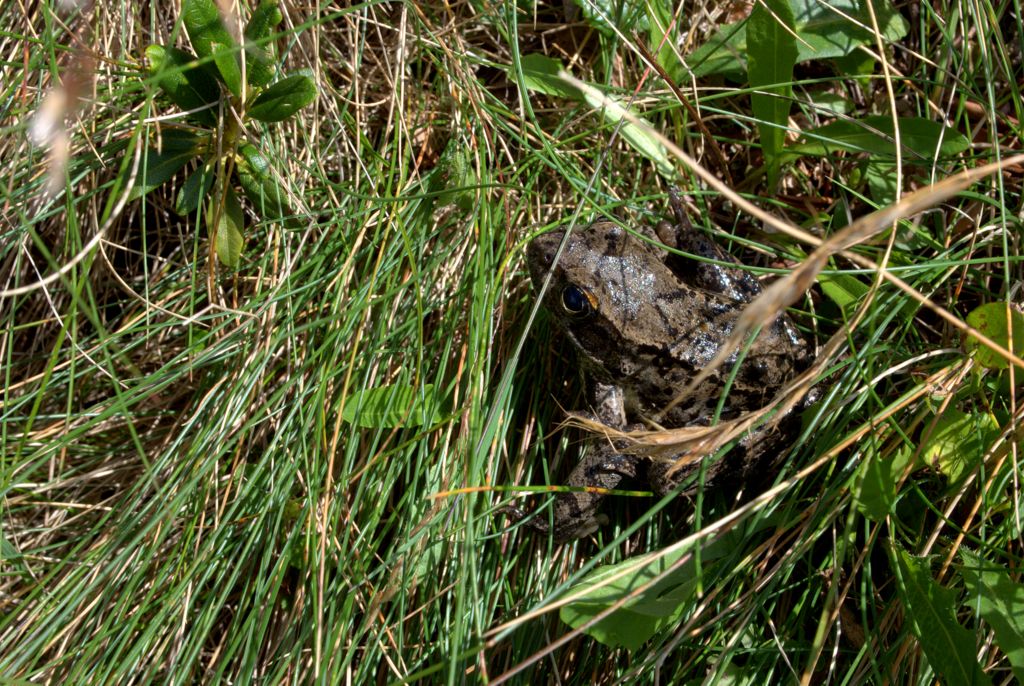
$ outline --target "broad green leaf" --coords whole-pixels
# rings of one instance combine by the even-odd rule
[[[692,552],[692,548],[685,548],[666,556],[649,555],[594,569],[583,581],[571,590],[572,594],[590,589],[587,595],[562,607],[560,611],[560,618],[575,629],[583,626],[609,607],[647,584],[653,584],[615,612],[584,630],[592,637],[605,645],[635,650],[664,627],[675,623],[686,605],[680,599],[692,596],[696,586],[695,565],[692,560],[684,563],[680,569],[667,573],[668,568],[684,555]],[[619,577],[607,585],[598,588],[599,584],[612,577]],[[672,598],[662,597],[671,592]],[[711,562],[705,555],[703,562]]]
[[[539,53],[531,53],[521,57],[520,64],[522,69],[524,82],[528,89],[548,95],[568,98],[580,101],[584,99],[581,91],[563,79],[559,75],[563,70],[562,64],[555,59]],[[511,78],[516,79],[511,64],[508,69]]]
[[[252,102],[247,111],[248,116],[263,122],[276,122],[281,121],[289,117],[300,109],[313,102],[317,95],[316,84],[310,76],[301,73],[286,77],[270,86]]]
[[[202,139],[193,132],[181,129],[166,128],[158,135],[154,135],[149,147],[144,151],[140,160],[135,184],[129,196],[130,199],[137,199],[170,179],[200,152]],[[130,173],[130,165],[125,171]]]
[[[797,30],[805,45],[798,44],[800,53],[797,62],[840,57],[855,52],[859,45],[875,46],[875,39],[871,28],[872,22],[864,0],[829,0],[828,4],[813,0],[790,0]],[[906,35],[910,27],[891,2],[872,0],[883,42],[894,42]]]
[[[237,48],[214,0],[182,0],[182,13],[184,26],[196,55],[203,58],[213,56],[214,52],[213,44],[217,44],[224,49],[228,49],[233,51]]]
[[[724,77],[737,82],[743,82],[746,72],[746,64],[742,57],[747,55],[746,21],[723,25],[707,42],[685,57],[685,62],[697,78],[713,75]]]
[[[837,58],[851,53],[860,45],[874,45],[874,37],[869,29],[871,22],[866,6],[859,0],[830,0],[827,4],[810,0],[790,0],[789,4],[794,20],[794,27],[800,39],[796,42],[798,63],[819,59]],[[714,74],[722,74],[735,78],[746,70],[741,58],[748,54],[746,21],[722,26],[710,40],[687,57],[687,62],[698,77]],[[884,41],[895,41],[905,35],[908,29],[907,23],[889,2],[880,1],[873,4]]]
[[[287,193],[274,178],[269,160],[256,146],[250,143],[245,143],[240,146],[236,160],[236,174],[243,191],[261,218],[273,221],[282,221],[291,228],[298,228],[303,225],[287,201]]]
[[[953,407],[947,407],[936,423],[922,450],[922,458],[928,466],[935,468],[948,478],[951,482],[956,483],[976,468],[983,458],[985,453],[996,439],[1000,432],[997,420],[990,414],[979,411],[971,414],[967,414]]]
[[[208,192],[214,180],[214,174],[209,165],[203,165],[193,172],[179,190],[175,205],[175,211],[181,215],[186,215],[196,210]]]
[[[784,143],[792,99],[792,75],[797,56],[793,27],[794,19],[787,0],[764,0],[764,4],[758,3],[752,12],[747,23],[748,49],[748,73],[750,85],[754,91],[751,95],[752,112],[757,120],[760,141],[767,171],[767,182],[769,190],[776,188],[781,161],[780,156]]]
[[[345,404],[342,414],[343,420],[355,426],[369,428],[387,428],[429,426],[439,422],[442,414],[442,407],[432,384],[427,384],[419,388],[402,384],[386,386],[359,391],[350,395]]]
[[[868,153],[879,161],[895,161],[895,128],[891,117],[880,115],[872,115],[859,120],[840,120],[806,132],[802,135],[808,142],[789,146],[786,155],[811,155],[824,156],[838,150]],[[962,153],[969,147],[969,141],[962,134],[937,122],[917,117],[899,118],[900,136],[904,160],[913,163],[928,162]]]
[[[889,162],[879,162],[873,160],[864,165],[864,177],[869,189],[870,197],[879,207],[894,203],[897,197],[896,174],[896,165]]]
[[[244,31],[245,41],[246,77],[249,84],[256,86],[264,86],[272,80],[276,72],[272,53],[267,46],[260,45],[260,41],[266,41],[283,18],[277,0],[263,0],[254,10]]]
[[[677,82],[685,78],[686,72],[680,60],[675,44],[675,37],[678,33],[679,29],[678,23],[673,27],[672,32],[666,35],[674,14],[674,4],[669,0],[645,0],[649,28],[648,33],[651,51],[656,51],[656,58],[659,65]]]
[[[618,35],[630,35],[634,32],[644,32],[648,30],[647,17],[644,0],[576,0],[576,4],[581,10],[586,23],[604,35],[610,37]]]
[[[967,324],[1018,356],[1024,353],[1024,315],[1013,306],[1003,302],[994,302],[982,305],[971,311],[966,318]],[[973,353],[978,364],[990,369],[1005,369],[1010,364],[1006,359],[989,348],[984,346],[973,336],[968,336],[965,346],[968,351]],[[1009,345],[1012,328],[1013,346]]]
[[[962,546],[959,553],[963,566],[959,569],[970,596],[964,602],[992,628],[996,644],[1005,655],[1018,682],[1024,684],[1024,586],[1011,580],[1009,571],[988,561]]]
[[[228,187],[224,195],[224,203],[222,208],[216,208],[216,199],[212,200],[206,214],[208,230],[215,217],[217,222],[215,230],[211,231],[214,235],[215,247],[218,258],[225,266],[233,269],[238,267],[244,242],[244,216],[242,208],[237,197],[232,189]]]
[[[608,123],[619,125],[619,135],[636,150],[655,163],[661,173],[670,178],[675,177],[675,170],[663,145],[641,128],[625,117],[626,109],[620,102],[592,85],[572,79],[557,61],[542,55],[525,55],[521,60],[525,82],[528,88],[551,95],[567,97],[582,101],[599,111]],[[643,119],[634,113],[635,118]]]
[[[276,74],[276,68],[271,54],[265,49],[248,43],[245,50],[246,70],[246,81],[251,86],[261,87],[272,81]]]
[[[913,457],[913,452],[908,449],[902,449],[891,459],[879,456],[863,461],[859,467],[860,477],[855,502],[857,509],[867,517],[876,522],[884,520],[892,512],[897,500],[896,486],[906,467]]]
[[[864,86],[868,85],[867,77],[874,73],[876,64],[876,59],[871,53],[859,50],[853,50],[847,55],[831,58],[835,65],[836,69],[840,75],[848,75],[858,77]]]
[[[894,554],[898,575],[898,587],[904,608],[904,617],[909,623],[930,665],[947,684],[970,684],[980,686],[992,683],[975,658],[977,638],[973,632],[969,631],[957,623],[955,612],[955,592],[936,583],[931,574],[927,560],[913,556],[902,549],[895,549]]]
[[[454,204],[461,209],[467,211],[471,209],[476,199],[476,188],[479,184],[475,168],[467,146],[458,137],[452,137],[441,156],[438,166],[438,188],[446,191],[437,196],[441,205]]]
[[[824,293],[827,297],[839,306],[845,316],[849,316],[860,301],[869,290],[869,286],[854,276],[848,274],[832,273],[821,273],[818,279]]]
[[[220,88],[207,72],[198,68],[195,55],[170,46],[150,45],[145,51],[148,72],[154,76],[157,84],[168,96],[174,104],[183,110],[194,110],[216,102],[220,97]],[[213,124],[216,119],[216,110],[206,109],[190,115],[202,123]]]
[[[618,126],[619,135],[631,146],[654,163],[660,174],[668,178],[675,178],[675,170],[663,145],[645,130],[625,117],[627,109],[616,99],[603,93],[598,89],[584,82],[581,87],[585,102],[599,111],[607,122]],[[643,121],[642,117],[633,113],[634,118]]]
[[[855,107],[854,103],[848,98],[840,94],[826,91],[811,91],[808,94],[815,110],[819,113],[830,113],[836,115],[845,115],[850,114],[854,111]]]
[[[620,563],[598,567],[569,592],[574,596],[582,592],[583,596],[563,606],[560,612],[561,620],[578,629],[624,598],[637,594],[618,610],[585,630],[589,635],[605,645],[635,650],[651,637],[668,626],[673,626],[694,597],[699,579],[696,559],[685,561],[676,569],[669,569],[684,556],[693,552],[696,548],[691,544],[626,560]],[[759,530],[773,525],[765,519],[755,528],[729,532],[701,550],[701,572],[705,573],[719,560],[729,554]],[[638,589],[649,584],[643,591]]]
[[[215,65],[222,80],[228,89],[234,96],[239,97],[242,89],[242,75],[238,52],[229,46],[214,42],[211,46]]]

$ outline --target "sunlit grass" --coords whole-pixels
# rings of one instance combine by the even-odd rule
[[[873,208],[857,154],[805,157],[785,168],[779,190],[765,191],[747,94],[719,80],[684,84],[729,166],[718,165],[687,110],[642,61],[631,42],[545,8],[517,13],[513,5],[371,4],[317,11],[288,6],[278,49],[289,69],[310,68],[321,88],[317,102],[285,125],[248,131],[269,151],[305,222],[297,231],[268,220],[249,226],[240,269],[212,272],[206,229],[173,212],[177,184],[121,204],[113,187],[127,142],[173,112],[144,88],[139,60],[146,46],[178,35],[170,5],[144,14],[133,4],[66,9],[46,3],[29,14],[7,3],[0,41],[0,309],[0,457],[2,575],[0,583],[0,674],[13,679],[64,682],[397,682],[416,674],[428,682],[486,681],[523,667],[512,679],[580,683],[680,683],[735,673],[757,683],[803,680],[847,683],[933,680],[894,590],[893,550],[936,556],[935,579],[956,586],[939,568],[964,544],[1004,568],[1019,565],[1018,470],[1012,440],[998,444],[975,480],[951,486],[940,471],[912,466],[937,416],[949,405],[1012,429],[1017,411],[1008,374],[980,373],[962,352],[960,334],[892,286],[881,285],[859,318],[819,284],[793,310],[798,325],[818,346],[837,333],[847,335],[777,479],[793,483],[727,533],[711,532],[705,545],[727,544],[678,622],[634,652],[608,648],[585,636],[556,645],[570,630],[553,612],[489,633],[548,603],[594,567],[657,550],[694,531],[692,504],[673,503],[644,521],[653,499],[616,498],[606,506],[612,524],[593,538],[559,548],[510,524],[496,509],[510,496],[485,491],[431,498],[460,488],[560,484],[579,452],[581,434],[556,430],[564,412],[585,406],[574,352],[543,314],[525,330],[532,302],[521,249],[529,234],[567,222],[582,205],[581,222],[601,215],[650,224],[669,215],[666,180],[587,105],[519,90],[512,67],[519,55],[542,52],[626,100],[645,77],[636,105],[649,122],[765,208],[811,231],[830,234]],[[998,8],[962,8],[961,24],[940,23],[954,8],[922,6],[900,48],[889,50],[898,110],[944,122],[970,138],[972,149],[944,167],[907,169],[906,189],[1019,149],[1020,16],[1009,16],[1003,29],[986,23]],[[959,318],[984,302],[1019,299],[1020,175],[1010,169],[897,230],[888,263],[902,279]],[[761,275],[792,268],[810,247],[766,231],[684,173],[679,180],[704,215],[695,220]],[[805,93],[823,84],[854,106],[849,117],[890,112],[884,80],[848,78],[813,65],[797,70],[792,124],[807,129],[831,120]],[[342,417],[367,389],[413,388],[437,413],[396,426],[358,427]],[[53,116],[69,147],[27,136],[49,92],[81,73],[77,98]],[[864,293],[874,277],[837,258],[824,273],[836,283]],[[684,12],[695,37],[710,34],[725,8],[711,5]],[[736,506],[722,494],[707,493],[698,520],[709,527]],[[978,638],[993,681],[1009,679],[1005,657]],[[887,516],[877,516],[877,480],[901,483]],[[856,249],[879,262],[885,241]],[[608,545],[624,528],[645,521],[619,545]],[[818,471],[793,479],[818,459]]]

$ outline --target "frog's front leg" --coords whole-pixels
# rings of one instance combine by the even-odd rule
[[[714,241],[695,229],[686,214],[685,208],[677,191],[673,188],[670,192],[671,203],[678,222],[674,225],[662,220],[656,225],[656,233],[660,241],[669,247],[717,262],[738,265],[734,267],[671,254],[665,262],[680,279],[687,283],[742,303],[749,303],[762,292],[762,285],[750,272],[740,267],[739,261]]]
[[[542,535],[551,532],[556,544],[587,536],[609,521],[605,515],[596,512],[607,493],[599,491],[580,491],[556,494],[551,523],[542,515],[533,515],[525,524]],[[566,486],[607,490],[616,488],[623,479],[635,477],[641,458],[616,452],[610,445],[603,445],[582,459],[567,479]],[[510,508],[505,510],[514,520],[530,516],[517,508]]]
[[[577,465],[567,479],[566,485],[570,487],[600,489],[557,494],[554,501],[551,525],[542,515],[529,515],[519,508],[507,507],[504,511],[515,520],[531,517],[525,524],[538,533],[546,534],[550,531],[557,543],[587,536],[607,522],[607,516],[596,513],[608,490],[615,489],[624,478],[635,478],[642,458],[620,453],[608,439],[598,436],[593,441],[589,452]],[[590,388],[591,404],[594,414],[589,417],[615,429],[631,428],[626,426],[625,399],[623,389],[618,385],[595,381]]]

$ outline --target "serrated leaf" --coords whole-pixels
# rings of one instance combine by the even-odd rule
[[[1001,432],[993,415],[982,412],[968,414],[949,406],[938,419],[927,441],[922,447],[922,457],[926,464],[936,469],[955,484],[977,467],[983,459],[985,453]]]
[[[171,178],[199,153],[202,139],[193,132],[181,129],[165,128],[159,135],[154,137],[139,163],[138,174],[135,185],[130,193],[129,198],[134,200],[151,191]],[[130,165],[124,172],[130,172]]]
[[[224,22],[216,3],[212,0],[182,0],[182,14],[184,26],[195,53],[200,57],[211,57],[214,53],[213,44],[217,44],[224,49],[236,51],[237,47]]]
[[[975,658],[977,641],[975,635],[957,623],[954,602],[956,594],[953,590],[942,587],[934,581],[926,560],[913,556],[901,549],[895,549],[894,554],[898,575],[900,597],[905,609],[904,615],[909,623],[931,667],[943,678],[945,683],[981,686],[992,683]]]
[[[441,419],[442,409],[432,384],[427,384],[419,388],[402,384],[395,384],[356,392],[349,396],[342,413],[342,419],[355,426],[367,428],[386,428],[428,426],[438,423]]]
[[[181,215],[186,215],[196,210],[214,182],[214,174],[209,165],[203,165],[193,172],[179,190],[175,205],[175,212]]]
[[[216,200],[212,200],[207,212],[207,221],[208,231],[212,222],[216,220],[216,227],[211,232],[214,238],[216,252],[219,260],[226,266],[233,269],[238,267],[244,242],[244,214],[238,198],[229,186],[225,191],[223,207],[216,207]]]
[[[261,218],[273,221],[282,221],[291,228],[299,228],[303,225],[287,201],[286,191],[277,182],[273,176],[269,160],[256,146],[250,143],[245,143],[240,146],[236,160],[236,174],[243,192]]]
[[[797,56],[796,42],[793,33],[794,19],[788,0],[764,0],[755,6],[747,23],[748,49],[748,77],[752,89],[751,98],[752,111],[757,120],[760,141],[767,171],[767,181],[769,190],[776,188],[781,161],[780,154],[784,144],[792,98],[792,75]]]
[[[1004,302],[995,302],[982,305],[971,311],[966,318],[967,324],[995,342],[1017,355],[1024,354],[1024,315],[1014,307]],[[973,336],[969,336],[965,344],[968,351],[973,353],[978,364],[990,369],[1005,369],[1010,364],[1006,359],[989,348],[984,346]],[[1011,328],[1013,341],[1012,348],[1009,344]]]
[[[897,500],[896,486],[906,467],[913,457],[913,452],[907,448],[896,453],[892,460],[882,456],[877,456],[862,462],[859,468],[859,486],[856,492],[856,507],[863,515],[876,522],[883,521],[892,512]]]
[[[800,39],[796,43],[798,64],[812,60],[836,58],[852,53],[860,45],[874,45],[874,38],[870,30],[871,20],[865,5],[858,0],[830,0],[827,4],[810,0],[790,0],[789,4],[794,20],[794,28]],[[748,54],[746,21],[722,26],[705,44],[687,56],[687,62],[698,77],[714,74],[722,74],[738,80],[746,70],[741,57]],[[908,24],[889,2],[873,2],[883,40],[896,41],[908,32]]]
[[[185,111],[194,110],[215,103],[220,97],[220,89],[215,80],[211,79],[208,73],[198,67],[196,56],[171,46],[151,45],[145,51],[148,72],[155,77],[156,84],[163,90],[175,105]],[[213,124],[216,119],[216,112],[210,108],[189,115],[206,124]]]
[[[988,561],[962,546],[959,553],[963,565],[959,570],[970,596],[964,602],[992,628],[996,646],[1005,654],[1018,683],[1024,683],[1024,613],[1020,612],[1024,605],[1024,586],[1011,580],[1008,570]]]
[[[802,136],[809,141],[788,147],[786,154],[828,155],[838,150],[869,153],[873,158],[886,161],[895,161],[895,127],[891,117],[880,115],[872,115],[859,120],[840,120],[806,132]],[[969,148],[969,141],[962,134],[937,122],[916,117],[898,119],[904,162],[929,162],[958,154]]]
[[[251,118],[266,122],[278,122],[287,118],[316,99],[317,93],[316,85],[312,78],[305,74],[294,74],[279,81],[270,86],[253,101],[248,108],[247,113]]]

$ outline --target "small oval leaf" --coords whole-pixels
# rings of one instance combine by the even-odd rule
[[[244,31],[246,40],[257,42],[268,38],[278,24],[282,21],[283,17],[277,0],[262,0],[252,13]]]
[[[207,216],[207,226],[210,231],[210,225],[216,216],[217,225],[212,231],[216,252],[219,260],[226,266],[233,269],[239,265],[241,253],[244,241],[243,229],[244,225],[244,217],[242,208],[234,191],[229,187],[225,193],[223,207],[217,209],[215,200],[211,201]]]
[[[233,50],[237,47],[225,25],[219,10],[214,0],[182,0],[182,13],[184,26],[195,53],[202,58],[213,56],[213,43]]]
[[[209,165],[203,165],[193,172],[182,186],[177,196],[174,211],[180,215],[185,215],[195,211],[199,206],[203,197],[208,193],[214,179],[214,175]]]
[[[274,83],[256,98],[249,107],[247,113],[251,118],[266,122],[279,122],[289,117],[300,109],[313,102],[317,95],[316,85],[312,78],[305,74],[294,74]]]
[[[283,19],[277,0],[263,0],[254,10],[244,31],[245,41],[246,78],[250,85],[260,87],[265,86],[275,77],[276,69],[270,44],[262,45],[269,37],[275,28]]]
[[[342,413],[342,419],[355,426],[367,428],[385,428],[428,426],[440,422],[441,409],[433,384],[426,384],[420,388],[402,384],[396,384],[356,392],[349,397]]]
[[[239,154],[236,158],[236,174],[243,192],[261,218],[273,221],[283,221],[289,228],[300,228],[303,224],[288,203],[286,191],[277,182],[273,176],[268,158],[252,143],[245,143],[239,147]]]
[[[147,71],[154,76],[157,84],[168,96],[175,105],[186,111],[198,109],[216,102],[220,96],[220,89],[216,82],[204,71],[198,67],[197,58],[190,53],[171,46],[151,45],[145,51],[147,62]],[[190,115],[198,121],[208,124],[213,124],[216,117],[214,110],[206,109]]]
[[[242,89],[242,75],[238,52],[229,46],[214,42],[211,45],[214,60],[220,77],[228,89],[235,97],[239,97]]]
[[[140,161],[135,185],[129,195],[130,199],[134,200],[151,191],[171,178],[199,153],[202,139],[193,132],[181,129],[165,128],[153,141],[144,153]],[[132,171],[128,166],[126,173]]]

